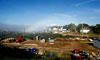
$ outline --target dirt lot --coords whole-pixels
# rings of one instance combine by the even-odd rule
[[[97,48],[93,46],[93,42],[90,42],[86,40],[81,41],[77,40],[73,41],[74,40],[70,40],[65,38],[66,39],[62,38],[57,38],[59,39],[56,39],[54,44],[49,44],[48,42],[44,43],[40,43],[40,41],[32,40],[28,39],[28,40],[21,43],[14,43],[16,42],[12,43],[3,43],[4,46],[13,47],[28,48],[26,47],[31,48],[36,48],[40,50],[44,50],[54,52],[54,51],[58,53],[60,53],[56,55],[61,56],[62,56],[63,53],[67,53],[70,54],[73,49],[79,49],[88,53],[95,52],[95,53],[100,52],[100,49]]]

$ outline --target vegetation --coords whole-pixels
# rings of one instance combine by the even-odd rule
[[[95,25],[97,26],[90,26],[91,30],[91,32],[96,34],[100,34],[100,24]]]
[[[65,27],[63,28],[67,28],[71,31],[69,32],[76,32],[76,28],[77,28],[75,24],[72,23],[68,25],[63,26]]]
[[[24,34],[24,38],[36,39],[34,38],[37,36],[43,37],[47,39],[50,37],[55,38],[65,38],[74,37],[72,36],[64,36],[60,34],[56,34],[46,33],[38,33],[34,34],[30,33],[26,33]],[[21,34],[23,37],[23,33],[19,33],[9,32],[0,32],[0,37],[5,38],[18,38]]]
[[[78,26],[76,26],[76,25],[72,23],[64,26],[65,28],[66,26],[69,30],[70,29],[71,32],[76,32],[76,31],[80,33],[80,30],[84,28],[90,29],[89,35],[90,34],[100,34],[100,24],[96,24],[95,26],[91,26],[87,24],[83,23],[84,24],[78,24]]]
[[[17,37],[21,35],[25,37],[23,38],[28,38],[35,39],[36,36],[40,36],[46,38],[46,39],[50,37],[57,38],[67,38],[72,37],[73,39],[73,36],[63,36],[59,34],[43,33],[38,33],[34,34],[30,33],[24,33],[26,34],[19,32],[10,32],[4,31],[0,31],[0,37],[5,38],[10,38],[8,37],[13,38],[19,38]],[[83,23],[85,24],[78,24],[78,26],[74,25],[76,24],[70,23],[72,24],[65,25],[64,27],[69,29],[71,33],[72,32],[80,32],[80,28],[81,30],[83,26],[83,28],[86,27],[90,29],[90,32],[87,34],[91,34],[90,35],[92,34],[95,35],[96,33],[96,35],[100,34],[100,24],[98,24],[94,26],[88,26],[90,25]]]
[[[77,29],[78,32],[80,32],[80,30],[86,27],[89,28],[89,25],[87,24],[78,24]]]

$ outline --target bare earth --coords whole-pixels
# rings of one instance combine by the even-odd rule
[[[95,52],[95,53],[100,52],[100,49],[97,48],[93,46],[93,42],[85,41],[87,40],[83,41],[77,41],[79,40],[76,41],[75,39],[75,41],[62,38],[57,38],[59,39],[56,39],[54,44],[49,44],[48,42],[44,43],[40,43],[40,41],[33,40],[29,40],[28,38],[28,40],[21,43],[14,43],[16,42],[12,43],[3,43],[4,46],[13,47],[11,48],[16,47],[25,48],[29,47],[27,48],[36,48],[40,50],[44,50],[53,52],[54,51],[60,54],[57,55],[61,56],[62,53],[69,53],[70,54],[73,49],[79,49],[88,53]]]

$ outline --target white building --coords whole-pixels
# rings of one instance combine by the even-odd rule
[[[100,38],[98,39],[94,39],[93,41],[93,45],[98,48],[100,49]]]
[[[48,28],[47,31],[50,32],[55,33],[59,33],[59,32],[61,28],[61,26],[52,26]]]
[[[87,27],[86,27],[82,29],[81,28],[80,33],[87,33],[91,30]]]
[[[54,33],[65,32],[70,32],[70,31],[67,27],[61,26],[52,26],[46,29],[48,30],[46,31]]]
[[[62,32],[67,32],[67,30],[66,29],[62,29]]]
[[[63,26],[63,28],[62,32],[70,32],[70,30],[68,26],[67,24],[67,26]]]

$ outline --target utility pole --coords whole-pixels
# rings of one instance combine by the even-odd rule
[[[24,40],[25,32],[25,24],[24,27],[23,38]]]
[[[83,37],[83,22],[82,24],[82,39]]]

